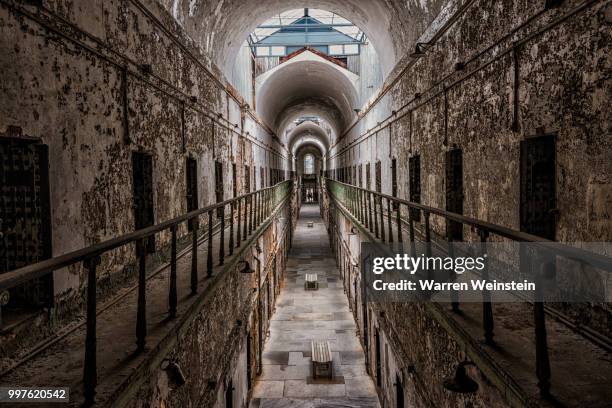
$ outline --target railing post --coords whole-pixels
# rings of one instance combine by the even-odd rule
[[[487,289],[483,289],[482,295],[483,297],[483,325],[485,341],[486,344],[493,345],[494,343],[493,336],[494,322],[492,305],[491,300],[491,294]],[[486,243],[489,234],[487,230],[479,229],[478,232],[480,239],[480,254],[485,260],[485,264],[482,273],[482,280],[489,281],[488,264],[486,259],[487,253]]]
[[[426,257],[431,257],[432,251],[431,243],[430,222],[430,214],[428,211],[424,211],[425,225],[425,247]],[[428,278],[431,279],[432,271],[428,269]]]
[[[415,213],[412,208],[408,208],[409,230],[409,240],[410,244],[411,256],[416,256],[415,231],[414,233],[414,213]],[[420,214],[420,209],[415,211],[419,211],[419,216]]]
[[[224,263],[225,251],[225,205],[222,205],[220,209],[221,209],[221,217],[219,237],[219,265],[223,265]]]
[[[249,227],[248,231],[249,235],[252,234],[253,229],[254,209],[254,196],[255,195],[251,194],[248,196],[249,204]]]
[[[245,242],[247,238],[248,220],[248,196],[244,196],[244,209],[243,228],[243,240],[245,240]]]
[[[176,317],[177,311],[177,243],[177,226],[173,225],[171,228],[171,248],[170,271],[169,300],[169,314],[170,318]]]
[[[544,260],[532,256],[531,266],[535,276],[535,286],[536,284],[534,307],[534,318],[536,349],[536,373],[538,380],[538,386],[541,397],[548,397],[550,394],[550,383],[551,373],[547,340],[547,333],[545,321],[545,313],[543,300],[542,283],[542,269],[545,265]]]
[[[370,198],[370,193],[368,190],[364,190],[365,197],[366,203],[365,209],[366,211],[366,226],[370,231],[370,232],[374,231],[374,227],[372,224],[372,210]]]
[[[377,197],[375,193],[372,193],[373,212],[374,222],[374,230],[376,238],[379,238],[378,216],[377,211]]]
[[[236,244],[236,248],[240,247],[241,241],[241,205],[242,199],[238,198],[237,203],[237,225]]]
[[[452,225],[447,221],[447,228],[446,230],[448,246],[448,255],[450,258],[454,258],[454,249],[453,242],[452,229],[448,227],[448,225]],[[459,294],[457,290],[450,290],[451,302],[451,307],[453,312],[459,313]],[[455,282],[457,278],[457,275],[454,270],[450,272],[452,275],[451,277],[453,282]]]
[[[386,240],[385,234],[386,235],[385,231],[384,214],[383,199],[382,194],[378,196],[380,215],[380,229],[381,241],[384,243]]]
[[[388,237],[389,235],[388,241],[389,243],[393,243],[393,239],[392,220],[391,203],[389,198],[387,196],[386,200],[387,204],[387,212],[388,232]]]
[[[139,262],[138,289],[137,311],[136,334],[136,338],[137,352],[141,352],[145,350],[147,328],[146,327],[146,261],[147,251],[146,242],[147,238],[145,237],[140,240],[138,244]]]
[[[256,194],[256,211],[255,215],[256,219],[256,226],[260,225],[262,221],[261,212],[261,204],[262,204],[261,200],[261,196],[262,192],[258,191]]]
[[[100,256],[95,256],[86,260],[84,264],[88,271],[87,304],[86,336],[85,345],[85,352],[83,378],[85,400],[84,405],[88,407],[94,405],[97,382],[97,357],[96,308],[97,282],[96,269],[100,262]]]
[[[191,274],[191,294],[197,294],[198,278],[198,231],[199,223],[196,221],[200,221],[196,218],[197,219],[192,220],[192,241]]]
[[[211,277],[213,273],[213,211],[209,209],[208,214],[208,227],[207,258],[207,277]]]
[[[234,213],[235,201],[231,201],[230,204],[230,220],[229,241],[229,250],[228,255],[231,256],[233,255],[234,247]]]
[[[359,221],[363,224],[365,224],[363,218],[363,194],[361,189],[359,189],[358,192],[358,204],[359,208],[358,213]]]
[[[402,231],[401,216],[401,203],[397,203],[396,215],[397,233],[397,237],[398,243],[402,243],[403,241]]]

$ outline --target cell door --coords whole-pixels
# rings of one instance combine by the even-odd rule
[[[556,178],[555,139],[554,135],[549,135],[530,139],[521,142],[521,148],[520,159],[521,163],[520,186],[520,227],[522,231],[554,241],[556,224]]]
[[[462,151],[459,149],[454,149],[446,152],[446,210],[458,214],[463,214],[463,174]],[[447,220],[447,236],[454,241],[461,241],[463,238],[463,229],[462,224],[455,221]]]
[[[245,165],[244,168],[244,193],[249,193],[250,191],[250,167],[247,165]]]
[[[396,387],[396,408],[404,408],[404,388],[402,383],[401,380],[397,374],[396,375],[396,379],[395,383]]]
[[[138,230],[154,225],[154,209],[153,186],[153,164],[152,155],[139,152],[133,152],[132,156],[133,172],[133,187],[134,207],[135,229]],[[146,245],[147,252],[151,253],[155,252],[155,236],[153,235],[148,238]]]
[[[186,158],[186,190],[187,212],[194,211],[198,209],[198,196],[197,161],[192,158]],[[194,228],[191,221],[188,226],[190,231]]]
[[[237,197],[237,165],[234,163],[232,163],[232,197],[235,198]]]
[[[419,154],[409,158],[409,201],[416,203],[421,203],[421,167],[420,158]],[[417,221],[420,221],[420,211],[416,210],[412,210],[412,218]]]
[[[0,274],[38,262],[51,257],[51,231],[48,168],[48,151],[47,146],[31,141],[8,138],[0,138]],[[52,306],[53,300],[52,273],[9,290],[9,303],[2,308],[6,311],[20,312],[30,310],[37,310],[44,306]]]
[[[223,164],[219,161],[215,161],[215,195],[216,203],[224,202],[224,196],[223,173]],[[222,209],[219,207],[217,210],[217,217],[221,217],[222,213]]]

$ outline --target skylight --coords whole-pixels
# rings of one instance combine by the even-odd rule
[[[324,24],[332,26],[336,30],[350,37],[356,41],[364,41],[364,35],[361,30],[346,19],[334,13],[319,9],[295,9],[278,14],[267,20],[262,24],[256,28],[254,32],[250,35],[250,40],[251,44],[260,42],[272,34],[304,17],[306,13],[308,16],[317,20]]]

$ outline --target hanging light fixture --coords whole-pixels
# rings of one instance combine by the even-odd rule
[[[472,366],[477,366],[472,362],[467,361],[463,361],[458,364],[455,372],[455,376],[451,379],[451,378],[444,380],[443,384],[446,389],[453,392],[466,394],[469,393],[473,393],[477,391],[479,387],[477,382],[470,377],[468,375],[465,367],[469,365]]]

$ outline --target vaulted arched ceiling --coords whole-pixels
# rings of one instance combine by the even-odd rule
[[[360,28],[372,42],[380,57],[384,74],[389,73],[396,63],[437,15],[447,0],[319,0],[159,0],[175,17],[210,56],[219,68],[229,73],[239,49],[249,34],[260,24],[275,14],[294,9],[307,7],[326,10],[342,16]]]
[[[295,63],[286,63],[282,64],[258,86],[257,101],[257,107],[259,115],[278,132],[282,131],[288,122],[299,116],[317,116],[325,118],[334,128],[338,135],[351,121],[355,114],[353,110],[357,105],[359,100],[356,87],[350,77],[355,75],[336,65],[324,60],[305,60]]]

